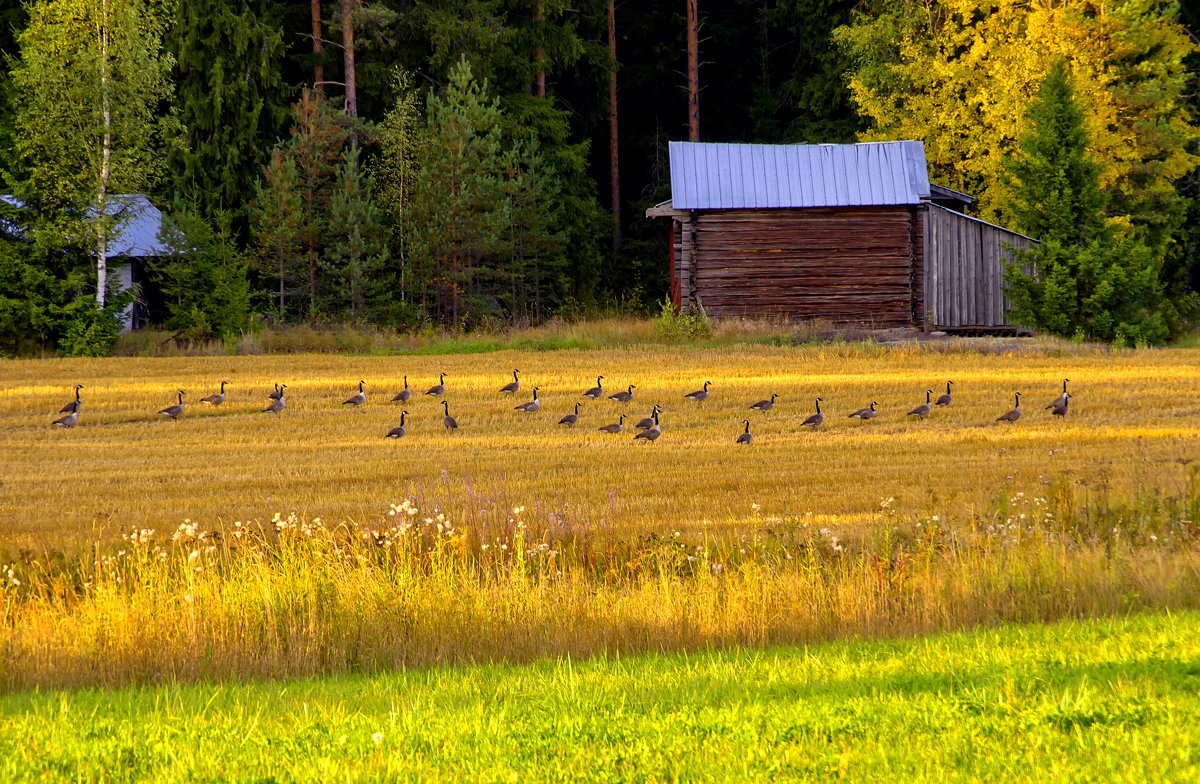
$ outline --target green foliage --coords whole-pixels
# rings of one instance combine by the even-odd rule
[[[59,349],[66,357],[101,357],[109,354],[122,331],[123,321],[122,315],[131,304],[136,292],[132,289],[116,294],[111,294],[103,308],[98,308],[93,300],[86,298],[77,299],[64,311],[68,317],[63,334],[59,342]]]
[[[859,4],[854,0],[779,0],[763,3],[759,14],[765,55],[761,58],[763,68],[773,70],[760,85],[750,110],[754,117],[758,140],[819,143],[850,142],[861,129],[862,121],[855,109],[845,77],[851,64],[846,52],[830,46],[832,30],[851,21],[851,11]]]
[[[182,340],[236,339],[250,329],[252,312],[248,262],[236,243],[228,213],[216,212],[213,225],[201,217],[193,205],[176,212],[160,239],[173,253],[158,261],[154,269],[170,315],[164,324]]]
[[[1187,88],[1186,58],[1197,49],[1169,10],[1156,0],[1135,0],[1110,6],[1090,0],[1032,3],[1015,0],[933,0],[919,5],[901,0],[874,0],[862,6],[852,24],[838,30],[834,37],[851,58],[850,87],[861,113],[872,121],[866,139],[924,139],[933,180],[976,196],[982,217],[1006,222],[1004,206],[1010,197],[1002,175],[1005,157],[1012,155],[1027,126],[1025,110],[1032,95],[1054,62],[1066,58],[1079,89],[1078,98],[1093,158],[1101,166],[1100,183],[1116,213],[1148,229],[1148,241],[1160,246],[1177,225],[1174,182],[1198,163],[1191,142],[1198,130],[1182,105]]]
[[[259,273],[273,282],[270,290],[276,315],[280,318],[287,318],[289,299],[296,289],[304,257],[301,230],[304,221],[297,169],[295,163],[282,148],[276,148],[262,180],[256,183],[254,200],[250,203],[253,242],[252,259]]]
[[[1008,174],[1016,184],[1008,208],[1015,221],[1015,229],[1040,240],[1075,245],[1085,243],[1104,230],[1104,200],[1100,188],[1100,167],[1088,154],[1089,137],[1084,126],[1085,118],[1076,100],[1065,61],[1059,60],[1052,65],[1026,114],[1028,132],[1018,140],[1018,153],[1006,161]]]
[[[284,52],[283,31],[278,22],[276,4],[265,0],[249,3],[232,0],[190,0],[178,3],[167,43],[175,57],[174,81],[176,102],[184,134],[181,144],[172,150],[168,161],[174,181],[175,197],[194,204],[202,217],[215,221],[218,211],[233,214],[235,228],[244,229],[246,204],[257,177],[286,121],[288,88],[279,69]]]
[[[453,70],[444,95],[430,94],[408,216],[406,244],[413,269],[412,280],[426,283],[422,296],[435,320],[454,324],[502,315],[495,297],[496,266],[491,262],[504,251],[510,208],[505,194],[514,165],[512,153],[504,147],[501,130],[502,113],[496,100],[488,96],[486,82],[475,80],[465,59]]]
[[[42,227],[43,241],[57,237],[63,245],[82,242],[97,250],[97,301],[103,306],[107,288],[104,266],[107,237],[114,227],[106,215],[108,194],[144,192],[164,173],[162,150],[174,127],[171,116],[160,112],[160,104],[169,94],[170,55],[162,51],[162,9],[141,0],[39,0],[29,5],[30,23],[19,35],[20,54],[11,71],[16,103],[15,144],[36,201],[47,206],[54,221]]]
[[[684,342],[705,340],[711,337],[711,321],[701,304],[697,301],[693,313],[685,314],[678,312],[669,296],[662,300],[659,314],[655,320],[655,328],[659,338],[669,342]]]
[[[88,293],[89,261],[84,249],[54,243],[45,247],[34,241],[39,235],[37,213],[31,209],[15,209],[0,201],[0,355],[18,356],[31,353],[53,351],[58,348],[69,328],[77,335],[87,331],[96,300]]]
[[[355,146],[345,152],[337,172],[325,240],[326,248],[321,265],[330,283],[328,297],[322,311],[333,316],[348,317],[351,322],[370,321],[374,323],[386,323],[392,286],[388,268],[387,230],[382,219],[382,214],[373,197],[372,183],[359,167],[359,150]]]
[[[1087,156],[1088,138],[1064,62],[1052,66],[1027,114],[1028,132],[1020,139],[1020,153],[1008,161],[1014,195],[1011,209],[1020,230],[1042,240],[1041,244],[1018,254],[1018,261],[1007,266],[1006,275],[1014,322],[1070,337],[1081,331],[1091,338],[1161,344],[1170,332],[1165,318],[1160,256],[1135,233],[1117,235],[1105,222],[1098,166]]]
[[[1040,328],[1067,338],[1080,332],[1091,339],[1158,345],[1166,341],[1170,333],[1164,306],[1163,288],[1159,278],[1161,263],[1153,250],[1136,237],[1113,238],[1102,236],[1082,245],[1065,245],[1053,239],[1019,255],[1019,263],[1009,264],[1005,277],[1012,306],[1011,317],[1015,323]],[[1033,274],[1025,274],[1023,265],[1033,266]]]

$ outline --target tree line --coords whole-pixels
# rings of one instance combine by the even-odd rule
[[[104,353],[130,300],[106,281],[107,243],[118,219],[105,206],[112,193],[145,193],[172,218],[160,241],[174,252],[152,262],[166,326],[185,338],[233,337],[259,323],[346,322],[401,328],[535,322],[561,312],[584,313],[619,303],[645,308],[666,290],[666,229],[643,218],[644,208],[669,197],[665,149],[670,139],[809,143],[904,138],[925,140],[933,180],[977,196],[981,216],[1040,237],[1046,215],[1083,165],[1088,216],[1070,213],[1077,232],[1050,236],[1058,257],[1024,261],[1042,272],[1027,286],[1014,271],[1009,282],[1023,322],[1073,336],[1158,341],[1187,324],[1198,265],[1195,46],[1191,7],[1137,0],[1112,7],[1086,0],[1031,4],[1008,0],[730,0],[309,0],[32,0],[0,12],[0,161],[7,200],[0,204],[0,352]],[[1031,136],[1057,123],[1037,102],[1052,92],[1078,109],[1078,133],[1063,135],[1081,159],[1041,155]],[[1133,258],[1141,266],[1123,276],[1103,273]],[[1137,303],[1117,302],[1137,287]],[[1054,73],[1064,88],[1044,86]]]

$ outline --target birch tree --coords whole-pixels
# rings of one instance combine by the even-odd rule
[[[97,307],[104,308],[107,297],[107,254],[114,218],[106,207],[109,194],[147,191],[163,173],[161,139],[165,124],[158,110],[170,93],[169,73],[173,60],[162,48],[163,21],[157,6],[151,7],[143,0],[36,0],[29,7],[30,21],[18,39],[19,53],[11,74],[16,95],[15,146],[27,167],[31,191],[50,215],[56,216],[55,231],[69,242],[86,243],[95,253]]]

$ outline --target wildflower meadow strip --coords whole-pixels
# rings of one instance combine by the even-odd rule
[[[1175,495],[1151,494],[1115,499],[1080,485],[1057,485],[1040,494],[1003,496],[987,514],[969,520],[900,511],[889,497],[869,525],[842,530],[810,516],[781,519],[750,508],[752,524],[728,534],[719,527],[628,536],[566,519],[559,513],[478,501],[468,523],[457,522],[437,503],[422,509],[416,498],[400,499],[375,520],[352,525],[282,513],[263,523],[240,521],[211,530],[189,519],[167,535],[139,527],[123,535],[120,545],[71,560],[43,555],[8,563],[0,573],[0,687],[112,685],[182,679],[300,676],[466,661],[524,661],[547,656],[671,650],[913,634],[992,623],[1103,615],[1152,608],[1200,607],[1200,558],[1193,527],[1200,502],[1194,482]]]

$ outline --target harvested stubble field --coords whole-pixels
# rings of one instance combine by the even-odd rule
[[[1176,487],[1187,474],[1183,462],[1200,456],[1200,351],[1023,350],[1001,355],[911,347],[844,347],[637,348],[628,350],[509,352],[462,356],[290,356],[18,361],[0,362],[0,411],[3,542],[10,547],[63,548],[137,528],[171,530],[185,518],[208,525],[271,517],[277,511],[361,522],[409,494],[463,515],[477,496],[559,512],[573,522],[635,533],[739,524],[756,502],[767,515],[812,515],[844,526],[866,520],[891,496],[903,507],[961,514],[989,506],[1004,488],[1032,491],[1045,482],[1070,476],[1107,488]],[[654,446],[596,432],[623,412],[640,420],[655,402],[663,406],[664,435]],[[555,424],[602,373],[607,392],[637,384],[633,403],[586,402],[574,431]],[[48,425],[76,382],[86,385],[79,426],[68,431]],[[400,405],[388,402],[406,373],[413,388],[407,437],[396,442],[382,436],[398,422]],[[953,378],[955,403],[921,422],[903,415]],[[447,399],[462,429],[446,432],[438,401],[422,393],[447,372]],[[287,409],[280,417],[259,413],[273,382],[288,383]],[[1063,422],[1042,409],[1071,378],[1071,412]],[[992,420],[1011,407],[1013,391],[1024,391],[1024,417],[1012,427]],[[175,423],[154,412],[174,402],[177,388],[187,390],[187,412]],[[827,420],[815,433],[799,426],[821,396]],[[543,410],[531,416],[512,410],[539,384]],[[197,402],[228,379],[229,401],[215,410]],[[879,419],[863,424],[844,415],[877,400]],[[340,404],[365,379],[368,403],[359,411]],[[748,448],[733,445],[744,417],[750,419],[756,442]],[[497,392],[518,367],[524,384],[515,399]],[[711,399],[698,405],[681,397],[712,380]],[[779,393],[776,409],[762,414],[746,410],[750,403]]]
[[[465,661],[499,661],[916,634],[977,625],[1200,607],[1200,483],[1193,458],[1200,454],[1200,350],[1103,352],[1053,348],[991,354],[961,348],[740,346],[381,357],[309,356],[10,362],[0,365],[4,525],[0,543],[0,689],[342,673]],[[664,434],[654,445],[596,431],[624,411],[641,418],[655,402],[664,406]],[[601,373],[610,392],[637,384],[634,403],[588,402],[574,431],[555,425]],[[399,419],[391,398],[405,373],[414,388],[408,435],[396,442],[382,437]],[[66,431],[48,425],[74,382],[86,385],[80,426]],[[956,381],[954,405],[918,422],[903,415],[949,379]],[[443,372],[460,432],[445,432],[437,402],[420,394]],[[1066,376],[1072,380],[1072,411],[1064,421],[1042,410]],[[289,384],[288,407],[280,417],[258,412],[274,381]],[[175,423],[155,414],[181,388],[192,392],[189,410]],[[226,405],[210,410],[193,402],[223,378],[231,382]],[[1013,425],[995,422],[1017,389],[1026,393],[1026,415]],[[817,395],[825,399],[826,421],[816,432],[800,427]],[[538,384],[543,408],[532,416],[512,410]],[[864,423],[844,416],[874,399],[880,419]],[[524,389],[515,400],[496,391],[521,368]],[[363,378],[368,402],[360,411],[341,406]],[[733,444],[743,418],[751,419],[757,439],[748,447]],[[695,405],[682,397],[711,379],[710,400]],[[754,415],[748,404],[777,393],[775,410]]]

